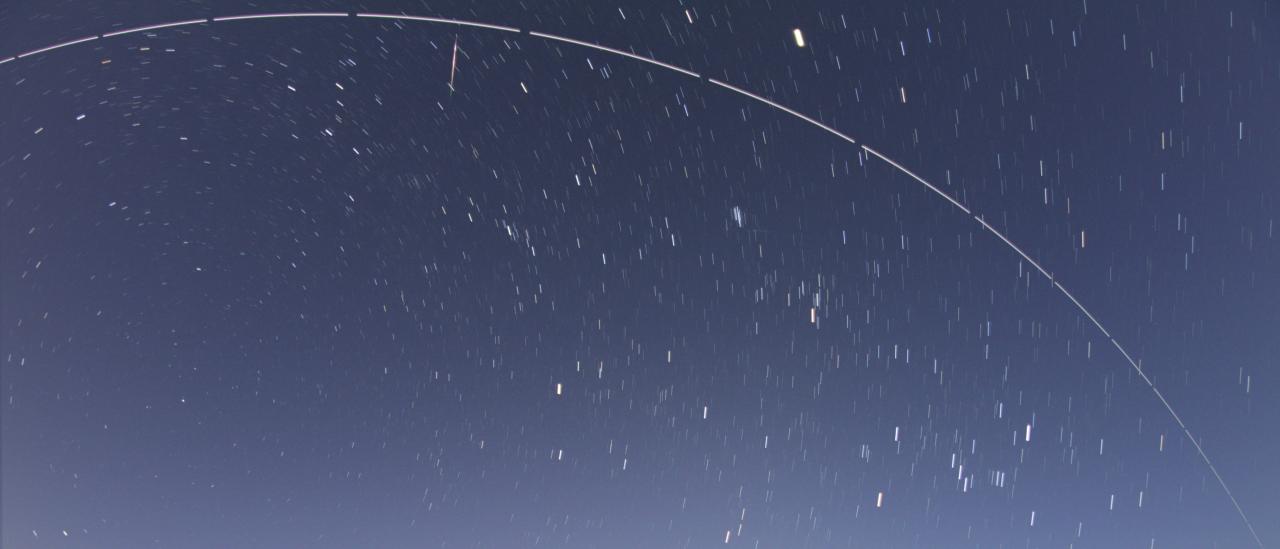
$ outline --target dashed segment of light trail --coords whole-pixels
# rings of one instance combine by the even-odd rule
[[[1112,343],[1158,399],[1194,447],[1228,497],[1259,547],[1266,548],[1248,517],[1198,440],[1142,368],[1094,315],[1082,304],[1046,269],[1005,235],[946,192],[887,156],[826,124],[772,100],[724,82],[703,76],[696,72],[637,54],[593,43],[557,35],[486,23],[447,18],[393,14],[352,12],[289,12],[283,13],[252,14],[194,19],[144,26],[94,35],[59,43],[0,59],[0,65],[21,59],[96,40],[134,33],[191,25],[230,21],[291,18],[342,17],[414,21],[453,25],[521,34],[593,49],[647,63],[727,89],[786,113],[859,147],[866,155],[875,157],[929,189],[966,214],[1033,266],[1061,293]]]

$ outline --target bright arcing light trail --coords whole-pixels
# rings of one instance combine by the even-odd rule
[[[414,21],[454,25],[521,34],[593,49],[643,62],[687,76],[706,81],[786,113],[859,147],[864,154],[875,157],[942,197],[953,206],[970,217],[1033,266],[1093,324],[1118,350],[1131,367],[1155,395],[1194,447],[1228,497],[1259,547],[1265,547],[1246,514],[1196,437],[1191,432],[1172,406],[1135,360],[1094,315],[1069,292],[1048,270],[1000,231],[991,225],[981,216],[933,184],[887,156],[828,125],[767,98],[717,80],[705,77],[693,71],[630,52],[556,35],[524,30],[507,26],[445,18],[404,15],[400,14],[323,12],[292,12],[285,13],[254,14],[185,20],[130,28],[58,43],[0,59],[2,64],[87,42],[129,34],[192,25],[218,22],[266,19],[326,17],[347,17]]]

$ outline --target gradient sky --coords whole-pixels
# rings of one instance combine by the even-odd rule
[[[790,115],[705,81],[620,56],[522,34],[436,24],[345,17],[215,22],[106,38],[0,64],[0,457],[0,545],[6,548],[79,547],[637,547],[850,547],[867,548],[1254,547],[1253,535],[1171,414],[1111,342],[1028,262],[938,195],[858,148]],[[1265,2],[362,2],[18,2],[0,7],[0,58],[92,34],[194,18],[300,10],[399,12],[510,25],[638,52],[773,99],[872,145],[981,215],[1055,275],[1123,344],[1201,443],[1265,544],[1280,544],[1280,306],[1276,182],[1280,169],[1280,69],[1276,5]]]

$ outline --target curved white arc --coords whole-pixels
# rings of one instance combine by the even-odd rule
[[[823,123],[767,98],[714,79],[706,78],[713,84],[787,113],[861,148],[944,198],[952,205],[971,217],[1037,269],[1092,322],[1112,343],[1153,392],[1181,429],[1226,494],[1260,548],[1265,548],[1252,523],[1200,444],[1171,405],[1129,353],[1077,299],[1045,269],[1002,233],[944,191],[890,158]],[[515,33],[522,32],[518,28],[445,18],[389,14],[365,13],[297,12],[291,13],[253,14],[172,22],[129,29],[59,43],[0,60],[1,64],[89,41],[132,33],[195,24],[237,20],[300,17],[347,17],[406,20],[450,24]],[[530,31],[531,36],[578,45],[652,64],[695,78],[702,78],[698,73],[659,61],[620,50],[592,43],[555,35]]]
[[[19,54],[14,57],[18,59],[47,52],[61,48],[86,42],[99,39],[99,35],[94,35],[86,37],[48,46],[42,48]]]
[[[283,18],[322,17],[350,17],[350,13],[340,12],[298,12],[294,13],[280,13],[258,14],[220,17],[211,18],[212,22],[243,20]]]
[[[972,215],[971,210],[940,189],[914,173],[895,161],[883,155],[874,149],[866,145],[862,145],[861,148],[870,154],[889,164],[918,182],[922,184],[942,197],[965,213]]]
[[[1054,280],[1054,286],[1060,291],[1079,309],[1086,315],[1095,326],[1097,326],[1108,339],[1113,339],[1111,335],[1076,298],[1064,287],[1058,282]]]
[[[982,216],[972,214],[970,210],[937,187],[893,160],[866,145],[862,145],[862,149],[873,155],[932,190],[949,201],[953,205],[968,214],[984,228],[993,234],[1033,266],[1089,320],[1116,348],[1127,362],[1154,394],[1182,431],[1184,435],[1193,445],[1201,459],[1210,470],[1246,525],[1259,547],[1265,547],[1252,524],[1213,463],[1193,434],[1147,374],[1122,345],[1116,340],[1099,320],[1045,268],[1000,231],[988,223]]]
[[[858,144],[856,140],[849,136],[840,132],[825,124],[767,98],[760,96],[737,87],[712,78],[708,78],[709,82],[716,85],[735,92],[760,102],[792,115],[832,134],[852,144]]]
[[[652,64],[696,78],[702,77],[698,73],[676,66],[628,52],[591,43],[577,40],[561,36],[538,32],[530,31],[530,35],[534,36],[590,48],[627,57]]]
[[[1002,241],[1043,274],[1050,282],[1054,282],[1054,276],[1009,239],[1001,232],[985,221],[984,217],[979,215],[973,215],[973,218],[986,229]]]
[[[213,22],[213,19],[193,19],[181,21],[172,22],[133,28],[106,33],[101,36],[107,38],[138,32],[183,26],[187,25]]]
[[[420,16],[374,13],[356,13],[355,16],[361,18],[393,19],[417,21],[450,24],[516,33],[522,32],[517,28],[476,22],[454,19]]]

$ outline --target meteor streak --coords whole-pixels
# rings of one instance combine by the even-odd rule
[[[455,40],[453,45],[450,77],[448,85],[451,92],[454,91],[454,84],[457,66],[458,46],[458,38],[455,34]]]

